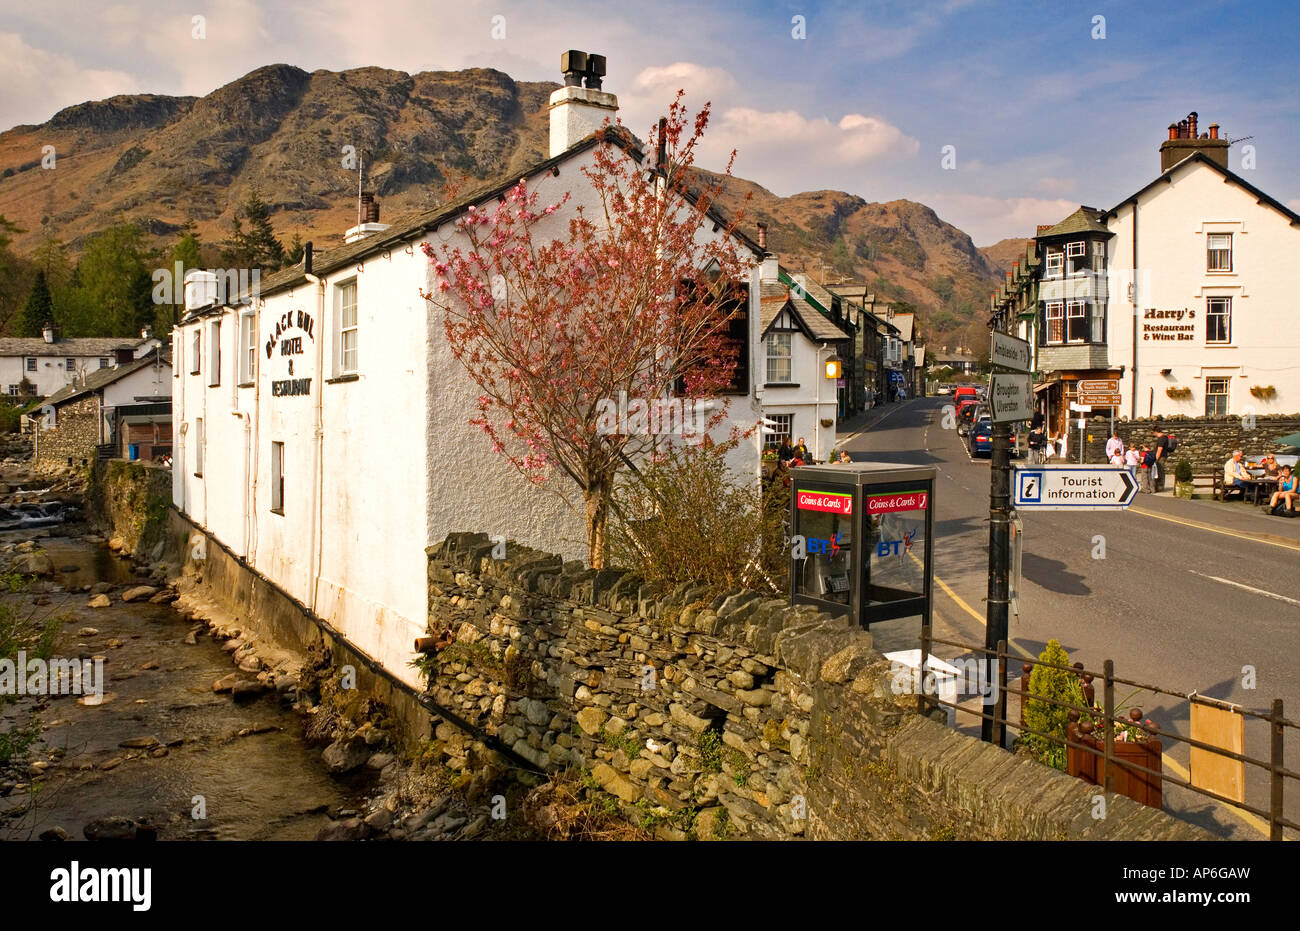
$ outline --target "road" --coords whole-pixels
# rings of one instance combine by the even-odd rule
[[[1193,691],[1267,713],[1273,699],[1281,698],[1291,720],[1300,717],[1300,674],[1293,661],[1300,652],[1300,528],[1239,503],[1221,504],[1142,495],[1129,511],[1024,512],[1023,580],[1019,614],[1010,618],[1011,645],[1019,654],[1037,656],[1052,637],[1060,641],[1074,661],[1098,671],[1111,658],[1117,676],[1185,694]],[[931,464],[938,470],[935,498],[935,635],[965,643],[983,644],[988,555],[989,463],[969,457],[964,439],[943,425],[944,397],[896,404],[866,431],[842,442],[855,460]],[[1264,820],[1166,783],[1164,806],[1226,838],[1257,839],[1268,834]],[[1164,731],[1189,735],[1188,701],[1116,686],[1116,704],[1138,707]],[[920,625],[912,618],[871,627],[880,650],[915,648]],[[1270,747],[1267,723],[1247,719],[1245,755],[1268,760]],[[1246,765],[1247,802],[1267,811],[1270,787],[1264,770]],[[1184,743],[1165,740],[1165,772],[1187,779],[1189,750]],[[1300,730],[1287,728],[1286,765],[1300,771]],[[1300,822],[1300,782],[1289,780],[1286,815]],[[963,730],[978,732],[978,720],[961,714]],[[950,660],[964,651],[946,646],[934,652]]]

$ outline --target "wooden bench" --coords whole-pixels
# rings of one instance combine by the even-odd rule
[[[1224,480],[1224,476],[1222,472],[1217,472],[1212,475],[1212,496],[1215,500],[1226,501],[1228,494],[1239,493],[1243,501],[1246,500],[1248,489],[1238,486],[1226,486]]]

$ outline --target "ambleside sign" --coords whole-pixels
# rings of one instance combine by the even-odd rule
[[[850,515],[852,511],[852,494],[825,492],[800,489],[797,493],[797,507],[802,510],[818,511],[844,515]]]
[[[877,514],[916,510],[926,510],[928,502],[928,493],[921,490],[868,496],[866,500],[868,514]]]

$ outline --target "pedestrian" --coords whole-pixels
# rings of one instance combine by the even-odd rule
[[[1157,458],[1156,452],[1150,446],[1143,444],[1139,464],[1139,473],[1140,491],[1146,493],[1154,493],[1154,487],[1152,483],[1152,474]]]
[[[790,442],[790,438],[786,435],[783,439],[777,453],[778,463],[787,464],[796,457],[794,449]]]
[[[850,456],[847,451],[841,450],[839,454],[839,462],[845,464],[851,463],[852,461]]]
[[[1106,445],[1105,451],[1107,460],[1113,464],[1122,464],[1124,453],[1124,443],[1113,430],[1111,436]]]
[[[1140,463],[1140,455],[1137,448],[1131,447],[1124,452],[1124,464],[1132,469],[1136,469]]]
[[[1166,461],[1169,456],[1169,440],[1165,431],[1158,429],[1153,429],[1153,434],[1156,438],[1154,450],[1156,457],[1156,461],[1152,471],[1152,481],[1153,487],[1157,492],[1163,490],[1164,478],[1168,467]]]
[[[794,448],[794,458],[802,460],[802,464],[809,464],[813,461],[805,442],[804,437],[800,437]]]

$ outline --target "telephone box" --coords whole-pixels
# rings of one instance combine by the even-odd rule
[[[791,536],[794,540],[790,570],[792,604],[810,604],[832,613],[848,615],[865,628],[874,622],[916,615],[929,621],[931,605],[935,467],[879,463],[846,463],[792,468]]]

